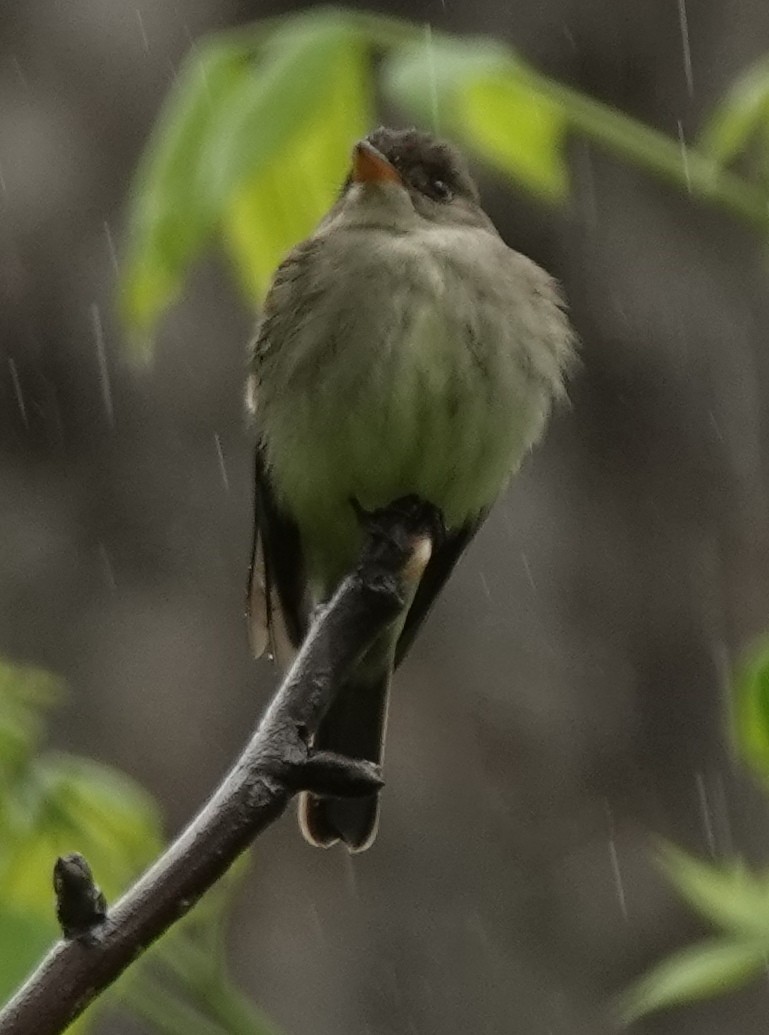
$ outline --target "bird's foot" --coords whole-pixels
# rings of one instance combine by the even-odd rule
[[[442,513],[438,507],[415,494],[402,497],[380,508],[367,511],[354,496],[349,499],[361,528],[373,536],[385,537],[392,542],[401,542],[405,536],[410,540],[427,535],[433,543],[439,543],[446,537],[446,528]]]
[[[398,568],[406,584],[419,582],[436,544],[441,542],[446,533],[442,514],[437,507],[415,495],[409,495],[396,500],[384,507],[368,511],[354,498],[350,501],[355,511],[359,524],[366,533],[368,542],[365,548],[360,569],[371,571],[379,566],[386,571]]]

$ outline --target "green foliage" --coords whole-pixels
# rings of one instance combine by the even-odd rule
[[[747,939],[766,938],[769,948],[769,874],[753,875],[741,861],[737,860],[718,866],[700,861],[672,846],[666,846],[661,855],[661,863],[670,879],[690,906],[704,918],[734,936]]]
[[[52,904],[51,866],[57,856],[77,849],[87,856],[95,871],[103,875],[104,891],[113,898],[158,851],[161,843],[157,810],[148,795],[126,777],[98,763],[59,753],[40,753],[46,713],[61,697],[62,685],[47,673],[27,668],[22,669],[0,662],[0,888],[0,958],[14,957],[14,965],[30,967],[36,956],[25,957],[24,946],[9,951],[14,942],[6,939],[5,910],[23,914],[28,923],[37,923],[50,941],[57,931]],[[13,987],[0,980],[0,996],[7,995]]]
[[[241,121],[248,131],[231,134],[232,161],[223,164],[229,175],[228,186],[221,194],[221,226],[223,239],[247,298],[258,303],[264,296],[272,274],[290,246],[312,231],[333,202],[347,170],[351,142],[365,134],[372,120],[373,104],[370,96],[369,49],[344,19],[327,15],[300,20],[298,31],[293,25],[279,34],[282,49],[289,56],[269,78],[267,91],[262,75],[251,77],[243,86]],[[274,132],[266,134],[262,128],[275,107],[283,113],[280,119],[273,119]],[[252,146],[241,154],[239,142],[244,134],[252,138]],[[290,93],[283,92],[283,78],[292,84]]]
[[[769,641],[756,648],[750,661],[737,676],[736,687],[735,713],[734,720],[738,744],[745,761],[762,780],[769,785]]]
[[[384,87],[396,103],[422,124],[439,123],[440,130],[469,147],[479,156],[526,188],[548,200],[563,200],[568,192],[568,177],[564,149],[568,120],[564,108],[532,87],[520,64],[504,46],[487,41],[459,42],[445,37],[434,40],[430,37],[425,43],[397,48],[383,67]]]
[[[688,1003],[721,994],[739,986],[765,969],[767,945],[719,938],[704,942],[675,954],[660,964],[636,985],[623,1004],[623,1015],[628,1024],[655,1010]]]
[[[248,63],[248,55],[242,47],[213,41],[198,49],[180,73],[178,81],[158,122],[136,177],[131,207],[132,249],[123,283],[123,304],[138,342],[142,340],[162,310],[176,298],[189,263],[199,252],[216,223],[217,207],[211,194],[208,153],[222,111],[226,111]]]
[[[717,937],[685,949],[658,964],[627,993],[622,1003],[622,1015],[630,1022],[652,1011],[713,996],[737,987],[764,971],[769,959],[769,871],[752,873],[739,861],[717,864],[703,862],[671,846],[666,846],[661,854],[661,863],[673,885],[694,911],[719,931]],[[735,680],[735,728],[738,746],[745,759],[765,784],[769,784],[769,645],[764,645],[755,651]]]
[[[131,780],[97,763],[58,753],[40,753],[47,712],[62,698],[62,684],[49,674],[30,668],[18,668],[0,661],[0,889],[0,1002],[8,997],[58,934],[52,893],[52,866],[57,856],[77,849],[87,856],[109,896],[114,896],[153,858],[161,844],[157,810],[149,797]]]
[[[139,347],[145,349],[160,312],[175,299],[189,266],[216,230],[232,257],[240,280],[251,300],[262,299],[269,276],[288,247],[309,232],[329,207],[342,179],[350,144],[367,130],[371,120],[367,43],[341,12],[321,11],[288,19],[262,34],[215,37],[193,52],[166,104],[137,175],[130,215],[132,245],[123,284],[122,304],[127,323]]]
[[[754,140],[758,139],[763,146],[764,158],[769,140],[769,60],[763,59],[739,77],[726,96],[713,112],[700,137],[700,146],[703,152],[710,155],[720,164],[728,164],[747,149]]]
[[[690,195],[721,206],[766,235],[769,230],[768,194],[765,176],[753,183],[724,167],[767,120],[759,68],[719,107],[702,139],[702,146],[682,154],[681,143],[536,72],[507,46],[488,40],[462,39],[424,31],[423,26],[349,9],[317,8],[210,38],[190,53],[163,109],[136,178],[129,214],[130,247],[122,283],[122,314],[141,355],[149,355],[149,342],[161,314],[177,298],[191,263],[215,240],[229,256],[249,304],[259,307],[273,270],[287,250],[311,230],[329,207],[345,174],[351,147],[376,121],[373,97],[376,89],[419,125],[444,132],[516,186],[549,203],[566,203],[569,197],[568,140],[574,134],[672,183]]]
[[[109,901],[114,901],[160,852],[163,843],[158,809],[149,795],[125,775],[95,761],[42,749],[49,711],[63,699],[63,685],[48,673],[0,662],[0,1003],[10,996],[59,935],[55,917],[52,872],[56,856],[79,850],[88,860]],[[242,863],[219,884],[95,1005],[98,1011],[120,1002],[152,1023],[155,1030],[173,1035],[265,1035],[275,1031],[233,985],[224,968],[223,932],[225,919],[244,867]],[[69,1030],[85,1032],[94,1021],[94,1006]]]

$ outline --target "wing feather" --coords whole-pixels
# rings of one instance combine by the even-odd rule
[[[277,503],[261,448],[257,447],[255,468],[254,544],[249,578],[248,601],[250,641],[255,656],[259,657],[268,646],[279,665],[284,669],[290,664],[305,635],[309,611],[303,555],[298,527]]]

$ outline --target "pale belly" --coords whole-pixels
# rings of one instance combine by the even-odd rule
[[[310,579],[327,592],[355,561],[362,540],[350,499],[354,498],[366,509],[381,507],[403,496],[416,494],[440,508],[448,528],[458,528],[492,503],[541,431],[551,396],[530,373],[520,348],[496,308],[477,306],[473,286],[421,262],[405,277],[400,269],[388,277],[376,266],[366,280],[365,268],[358,273],[359,283],[331,287],[320,318],[315,310],[298,323],[264,371],[265,392],[258,405],[272,478],[282,504],[299,524]],[[351,305],[350,295],[366,301]]]

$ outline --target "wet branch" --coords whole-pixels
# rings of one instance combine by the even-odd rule
[[[248,745],[206,805],[163,855],[107,913],[86,861],[76,854],[57,861],[54,878],[58,914],[64,935],[0,1013],[1,1035],[58,1035],[154,941],[190,909],[258,835],[283,812],[297,790],[338,795],[370,793],[382,783],[378,767],[325,752],[313,754],[308,744],[351,666],[401,610],[408,584],[419,579],[428,561],[437,526],[435,510],[409,498],[380,511],[361,515],[367,533],[358,568],[343,581],[331,602],[316,615],[303,646]]]

